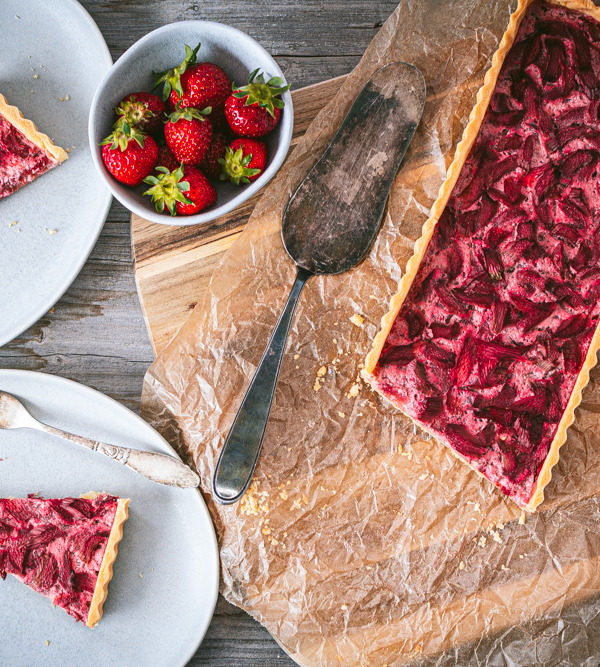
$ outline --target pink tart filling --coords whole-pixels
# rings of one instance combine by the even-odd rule
[[[387,339],[374,373],[374,385],[386,396],[523,507],[528,502],[587,353],[600,313],[600,23],[587,15],[539,1],[529,8],[502,68],[482,125],[443,213],[438,222],[418,272]]]
[[[0,499],[0,577],[5,578],[7,573],[12,574],[24,583],[45,596],[76,619],[86,623],[104,554],[117,509],[118,498],[106,495],[100,495],[93,499],[79,498],[47,499],[32,497],[25,499]]]
[[[54,160],[43,150],[30,141],[0,114],[0,198],[7,196],[58,164],[58,161]]]

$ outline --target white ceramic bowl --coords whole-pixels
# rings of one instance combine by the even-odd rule
[[[154,83],[153,71],[163,71],[173,67],[184,59],[186,43],[192,48],[201,43],[196,62],[210,61],[218,64],[235,84],[244,85],[253,69],[260,68],[266,79],[275,76],[284,77],[275,60],[253,38],[232,27],[211,21],[183,21],[164,26],[151,32],[132,45],[115,63],[98,86],[91,104],[88,129],[91,152],[96,168],[115,196],[126,208],[147,220],[168,225],[191,225],[211,221],[235,209],[257,192],[274,176],[287,155],[293,130],[293,108],[289,90],[282,95],[285,104],[278,126],[264,140],[268,145],[269,162],[263,174],[255,181],[247,185],[235,186],[229,183],[216,183],[218,198],[216,204],[198,214],[189,216],[172,216],[168,213],[158,213],[148,196],[141,195],[149,186],[143,184],[135,188],[127,187],[113,178],[103,165],[99,143],[110,133],[114,120],[114,108],[125,95],[139,91],[151,91]]]

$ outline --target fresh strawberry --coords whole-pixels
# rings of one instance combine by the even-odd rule
[[[173,215],[192,215],[215,203],[217,196],[216,190],[200,170],[194,167],[180,165],[177,169],[170,171],[165,167],[158,167],[156,171],[161,172],[157,176],[153,175],[147,177],[144,182],[152,186],[143,194],[151,196],[157,211],[162,212],[166,209]]]
[[[162,145],[158,147],[158,156],[155,168],[160,166],[165,167],[170,171],[172,171],[178,167],[180,163],[176,159],[170,150],[167,145]]]
[[[134,186],[139,185],[152,170],[157,161],[158,151],[157,145],[153,138],[134,128],[130,128],[125,125],[125,129],[119,125],[101,144],[101,150],[102,158],[108,171],[119,181],[127,185]]]
[[[227,99],[225,103],[225,116],[233,132],[238,135],[248,137],[258,137],[266,135],[274,129],[278,123],[284,103],[280,95],[289,89],[290,85],[285,85],[282,79],[274,76],[265,83],[263,73],[258,74],[259,69],[255,69],[250,76],[248,85],[240,88],[234,88],[233,92]]]
[[[115,113],[117,117],[117,123],[121,123],[125,121],[129,127],[136,127],[147,133],[154,133],[161,129],[163,116],[165,109],[163,101],[156,95],[145,92],[137,92],[124,97],[115,109]]]
[[[183,162],[187,165],[197,165],[202,161],[210,145],[212,134],[212,126],[206,115],[211,112],[209,107],[201,111],[194,108],[178,109],[169,115],[164,130],[165,137],[167,145],[179,163]]]
[[[229,144],[227,137],[222,133],[218,132],[214,132],[210,146],[200,166],[200,167],[205,174],[211,178],[215,179],[219,179],[221,172],[221,165],[219,160],[224,158]]]
[[[225,157],[220,159],[219,162],[222,167],[221,180],[228,180],[236,185],[248,183],[257,179],[264,170],[267,163],[267,148],[265,143],[257,140],[246,138],[238,138],[231,142],[230,146],[226,150]]]
[[[231,90],[231,82],[226,74],[218,65],[208,62],[196,63],[196,55],[200,45],[199,43],[193,51],[187,44],[185,50],[186,54],[184,60],[176,67],[161,74],[156,81],[156,85],[163,84],[162,95],[164,100],[169,100],[171,108],[175,109],[178,105],[182,108],[194,107],[203,108],[210,106],[215,114],[223,109],[224,103]]]

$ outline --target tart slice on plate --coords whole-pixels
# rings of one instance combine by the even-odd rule
[[[7,103],[5,97],[0,93],[0,199],[9,195],[61,163],[68,157],[66,151],[53,143],[48,136],[40,132],[32,121],[26,119],[18,108]]]
[[[52,603],[89,627],[94,627],[101,617],[124,524],[128,516],[128,500],[105,494],[90,493],[78,498],[47,499],[38,497],[0,499],[0,577],[5,578],[8,572],[37,592],[49,598]]]
[[[545,489],[593,366],[600,341],[600,8],[585,0],[520,0],[488,71],[462,139],[400,285],[365,364],[364,376],[382,395],[525,510],[532,511],[543,501]]]

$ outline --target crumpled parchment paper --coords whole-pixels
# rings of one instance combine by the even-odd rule
[[[374,394],[359,378],[360,368],[450,162],[487,68],[517,2],[508,0],[406,1],[398,5],[338,94],[319,115],[258,204],[245,231],[214,274],[209,293],[146,375],[142,413],[196,467],[218,532],[222,571],[221,593],[260,621],[297,662],[308,665],[486,664],[599,664],[600,648],[600,373],[595,369],[540,511],[521,524],[519,509]],[[252,487],[239,504],[222,507],[210,497],[211,479],[220,448],[292,284],[296,270],[282,248],[279,231],[281,215],[290,194],[327,145],[358,91],[373,71],[393,59],[414,62],[426,77],[428,97],[422,122],[394,184],[383,228],[366,262],[344,275],[311,279],[303,293],[291,331],[263,449]]]

